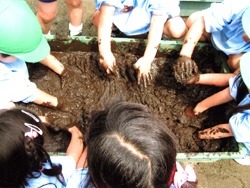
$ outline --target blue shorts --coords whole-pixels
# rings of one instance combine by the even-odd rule
[[[38,1],[46,3],[49,3],[57,1],[58,0],[38,0]]]

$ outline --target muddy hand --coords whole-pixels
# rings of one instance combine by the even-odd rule
[[[194,118],[196,116],[194,110],[195,109],[191,106],[187,106],[184,111],[185,115],[189,117],[190,118]]]
[[[152,77],[152,75],[150,71],[151,65],[151,63],[147,63],[144,59],[142,56],[137,62],[133,65],[137,72],[138,85],[142,84],[141,83],[141,79],[145,88],[148,86],[146,85],[151,85]]]
[[[66,83],[66,81],[70,80],[69,79],[74,77],[75,75],[75,73],[74,72],[70,70],[65,67],[63,71],[60,76],[61,82],[61,88],[65,88],[64,87]]]
[[[186,56],[180,56],[177,60],[173,68],[174,70],[174,75],[178,83],[179,82],[185,84],[193,84],[199,81],[198,67],[194,60]]]
[[[57,109],[64,112],[70,112],[71,110],[70,105],[71,107],[71,102],[67,99],[66,98],[62,99],[63,98],[58,98],[58,103],[56,107],[56,109]]]
[[[117,75],[116,61],[115,58],[112,53],[109,54],[104,56],[100,56],[100,60],[99,61],[101,66],[105,69],[107,74],[111,74],[111,73],[115,75],[116,77]]]

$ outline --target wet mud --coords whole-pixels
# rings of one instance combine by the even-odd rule
[[[137,84],[136,73],[132,65],[140,57],[142,50],[135,51],[130,45],[129,50],[114,50],[117,63],[118,73],[117,77],[107,75],[103,69],[98,65],[99,55],[96,47],[94,50],[78,51],[72,51],[58,48],[52,53],[68,68],[68,76],[62,78],[55,73],[40,64],[29,64],[30,79],[37,84],[38,88],[58,97],[67,107],[67,111],[61,111],[32,104],[21,104],[35,111],[40,115],[44,115],[53,119],[50,130],[47,135],[45,147],[49,152],[64,152],[69,142],[70,136],[66,131],[69,126],[76,124],[83,132],[87,131],[91,115],[97,110],[102,109],[104,103],[117,96],[121,96],[128,101],[142,103],[149,107],[163,119],[176,136],[180,145],[180,152],[202,152],[231,151],[238,151],[238,146],[234,138],[227,138],[216,140],[200,140],[196,137],[198,131],[218,124],[228,122],[227,114],[232,105],[231,103],[210,109],[202,114],[194,118],[190,118],[185,115],[184,110],[187,105],[193,105],[221,89],[212,86],[184,85],[177,83],[173,74],[173,65],[178,57],[178,51],[173,50],[171,51],[158,53],[152,65],[152,71],[153,79],[151,85],[146,88]],[[220,72],[221,65],[214,60],[217,51],[210,47],[206,46],[201,49],[194,51],[193,57],[202,73],[209,72]]]

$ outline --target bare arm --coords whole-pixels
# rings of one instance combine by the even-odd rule
[[[209,97],[198,103],[194,109],[195,116],[196,115],[197,115],[212,107],[220,105],[228,102],[233,100],[233,98],[230,94],[230,90],[229,87],[228,87],[223,90]]]
[[[190,58],[191,58],[194,48],[198,42],[202,35],[205,30],[205,25],[203,17],[200,17],[196,19],[189,29],[189,30],[184,39],[182,48],[180,52],[181,57],[182,56],[186,56]]]
[[[113,16],[115,8],[113,6],[103,5],[102,5],[100,9],[100,14],[98,20],[98,45],[100,56],[100,63],[106,70],[109,75],[112,72],[114,72],[115,66],[115,59],[111,51],[111,39],[112,21]]]
[[[37,91],[35,100],[33,102],[40,105],[46,106],[57,107],[58,103],[58,101],[57,97],[51,95],[37,88]]]
[[[72,127],[68,129],[71,134],[71,139],[68,147],[66,153],[67,156],[72,156],[76,163],[77,163],[83,151],[83,146],[84,148],[83,141],[83,135],[79,129],[75,126]]]
[[[236,75],[232,73],[208,73],[206,74],[200,74],[199,81],[195,83],[198,84],[207,85],[211,85],[221,87],[225,87],[229,85],[229,79],[233,77],[234,76]]]
[[[144,84],[145,88],[150,79],[151,79],[151,75],[150,71],[151,65],[154,59],[160,44],[161,39],[163,31],[164,23],[164,19],[163,21],[162,16],[153,15],[151,21],[147,44],[143,57],[142,57],[134,64],[134,68],[137,69],[138,80],[138,84],[140,84],[141,77],[142,77]]]

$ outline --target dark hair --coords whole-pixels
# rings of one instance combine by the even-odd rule
[[[91,178],[96,187],[120,187],[118,188],[129,187],[145,188],[149,187],[166,188],[176,161],[176,153],[177,155],[176,143],[171,132],[163,122],[157,117],[145,105],[126,102],[119,102],[114,104],[109,108],[98,113],[93,118],[90,127],[88,141],[87,139],[88,151],[87,161],[88,159],[89,173]]]
[[[11,55],[0,53],[0,56],[4,57],[2,58],[8,57]]]
[[[47,152],[43,149],[44,139],[42,135],[38,134],[38,136],[34,138],[24,135],[31,130],[27,125],[33,125],[45,131],[45,129],[41,121],[37,115],[31,111],[25,108],[14,108],[9,110],[2,110],[0,113],[0,141],[1,145],[0,150],[0,186],[6,186],[10,187],[17,186],[23,186],[27,185],[27,178],[38,178],[43,173],[49,176],[59,176],[61,173],[61,165],[54,165],[51,161],[49,156]],[[50,162],[51,169],[45,169],[41,172],[44,163]]]
[[[236,103],[238,104],[245,98],[247,94],[249,94],[248,88],[247,87],[242,78],[241,74],[238,74],[233,84],[237,84],[235,83],[239,82],[236,98]],[[250,109],[250,104],[244,104],[246,105],[236,106],[233,108],[231,114],[230,112],[230,116],[236,113],[241,112],[245,110]]]

